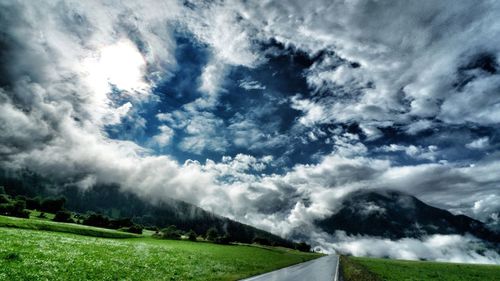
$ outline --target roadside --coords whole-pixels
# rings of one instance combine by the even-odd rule
[[[342,278],[341,280],[348,281],[378,281],[383,280],[388,281],[411,280],[434,281],[448,281],[463,280],[472,281],[497,280],[500,275],[500,265],[468,264],[425,261],[401,260],[374,258],[367,258],[340,256],[340,271]]]
[[[364,266],[354,261],[350,258],[345,256],[340,256],[339,261],[340,261],[339,270],[339,276],[338,281],[381,281],[375,274],[370,271]],[[336,281],[338,280],[333,280]]]

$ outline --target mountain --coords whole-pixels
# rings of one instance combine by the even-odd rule
[[[406,237],[419,238],[426,235],[439,234],[458,234],[462,235],[468,233],[487,241],[500,244],[500,235],[490,230],[481,222],[464,215],[454,215],[448,211],[431,206],[410,195],[396,191],[384,190],[382,191],[359,191],[353,193],[343,201],[342,205],[336,213],[324,219],[315,222],[317,226],[329,233],[333,233],[337,230],[342,230],[349,234],[354,235],[358,234],[396,239]]]
[[[220,216],[188,203],[179,200],[169,199],[154,203],[142,199],[133,193],[122,191],[118,185],[97,185],[88,190],[84,191],[75,186],[59,186],[47,179],[26,171],[19,173],[11,174],[0,171],[0,184],[8,194],[15,196],[20,195],[31,197],[40,196],[64,196],[66,200],[65,206],[68,210],[81,213],[92,212],[100,213],[113,218],[131,218],[133,222],[145,226],[163,228],[174,224],[178,229],[186,231],[193,230],[199,234],[205,234],[210,228],[215,227],[220,235],[229,235],[232,242],[251,243],[257,238],[260,243],[268,243],[272,245],[294,248],[299,245],[276,235],[236,221]]]

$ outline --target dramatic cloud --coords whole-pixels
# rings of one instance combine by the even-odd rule
[[[432,1],[405,2],[397,1],[199,1],[58,1],[0,0],[0,160],[2,171],[30,170],[62,184],[75,184],[87,190],[96,184],[115,183],[147,200],[180,199],[215,212],[294,239],[306,239],[325,250],[339,250],[352,254],[472,262],[500,263],[499,255],[489,250],[480,255],[474,249],[479,242],[474,237],[442,236],[392,241],[370,237],[323,234],[312,223],[337,211],[346,195],[360,189],[394,189],[413,194],[427,203],[498,226],[500,213],[500,156],[498,152],[500,140],[500,37],[500,2]]]

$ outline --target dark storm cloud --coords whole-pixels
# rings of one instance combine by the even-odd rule
[[[97,183],[116,183],[146,199],[171,197],[197,204],[205,208],[285,236],[306,238],[327,250],[340,249],[350,253],[463,261],[500,262],[497,254],[478,256],[473,253],[474,238],[439,236],[424,240],[384,241],[368,237],[326,236],[311,223],[336,211],[346,194],[361,189],[389,188],[405,191],[434,205],[494,223],[500,214],[499,101],[500,80],[499,67],[500,43],[498,38],[500,5],[494,1],[473,2],[463,1],[312,1],[206,2],[187,5],[176,1],[20,1],[0,0],[0,131],[0,158],[2,169],[28,169],[62,183],[73,182],[86,189]],[[396,244],[404,246],[403,256],[390,251]],[[376,246],[372,252],[366,250],[369,243]]]

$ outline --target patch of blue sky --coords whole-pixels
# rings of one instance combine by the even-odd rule
[[[299,127],[297,120],[303,113],[293,108],[290,103],[292,97],[299,95],[301,98],[319,101],[323,98],[332,98],[329,93],[315,91],[309,87],[306,78],[307,71],[326,54],[319,53],[314,58],[290,45],[286,47],[274,41],[260,43],[264,63],[252,68],[241,66],[230,67],[221,83],[222,90],[219,94],[216,105],[201,112],[187,112],[184,107],[206,94],[200,91],[201,79],[204,67],[209,63],[212,55],[209,46],[201,43],[188,33],[177,33],[175,57],[177,62],[177,67],[168,78],[160,82],[153,92],[155,99],[133,105],[133,110],[123,119],[121,124],[107,127],[106,131],[111,138],[130,140],[149,148],[157,154],[167,154],[182,162],[189,159],[203,162],[207,159],[218,161],[225,155],[233,156],[240,153],[261,157],[271,155],[275,158],[274,167],[263,172],[283,170],[298,163],[314,163],[335,149],[332,137],[337,133],[349,133],[358,135],[372,157],[388,158],[401,165],[405,165],[443,160],[478,159],[484,155],[484,151],[462,149],[465,144],[457,143],[456,137],[469,141],[478,136],[492,136],[495,130],[470,130],[463,127],[447,128],[448,134],[440,134],[434,126],[415,135],[408,135],[404,129],[395,125],[379,129],[383,137],[370,140],[363,137],[363,132],[356,123],[336,124],[317,124],[312,128]],[[186,131],[186,127],[173,124],[157,118],[157,114],[167,114],[181,111],[180,118],[186,118],[175,122],[189,122],[199,114],[203,118],[211,118],[212,130],[210,134],[193,135]],[[153,140],[154,136],[159,134],[161,125],[168,125],[172,130],[172,135],[167,145],[158,145]],[[417,154],[411,155],[400,147],[412,145],[420,149],[421,154],[428,150],[424,156]],[[116,104],[121,105],[129,101],[120,97],[119,90],[115,89],[112,95]],[[376,148],[391,144],[400,145],[399,150],[385,151]],[[432,145],[439,147],[439,154],[432,156]],[[217,143],[205,146],[203,142],[215,141]],[[455,136],[453,141],[442,136]],[[185,145],[187,140],[194,144]],[[349,63],[340,60],[339,63]]]
[[[189,159],[203,161],[208,158],[218,160],[225,155],[235,155],[239,153],[250,154],[258,157],[268,155],[282,157],[290,166],[300,160],[305,162],[315,153],[323,149],[300,141],[302,132],[295,130],[294,125],[301,112],[290,107],[290,97],[300,94],[306,97],[310,92],[303,72],[313,63],[305,53],[287,48],[274,42],[262,44],[263,54],[266,58],[266,62],[254,68],[237,66],[230,69],[222,84],[224,90],[220,95],[217,105],[210,112],[211,116],[223,122],[216,133],[227,139],[228,144],[223,150],[205,149],[201,153],[182,149],[178,145],[188,136],[183,128],[172,128],[174,132],[170,146],[156,146],[150,139],[159,133],[159,126],[164,123],[157,118],[157,114],[184,110],[183,106],[192,102],[204,95],[199,90],[203,68],[207,65],[211,55],[208,47],[200,43],[188,34],[176,34],[176,60],[178,65],[171,78],[161,83],[154,89],[154,93],[158,98],[142,104],[134,104],[134,110],[130,115],[123,119],[121,124],[108,127],[107,132],[110,137],[117,139],[127,139],[152,149],[159,154],[167,153],[182,161]],[[253,143],[235,142],[235,135],[256,134],[260,134]],[[247,81],[247,87],[242,86],[242,81]],[[249,127],[253,126],[252,131],[246,131]],[[117,102],[125,102],[116,98]],[[193,117],[186,114],[186,118]]]

